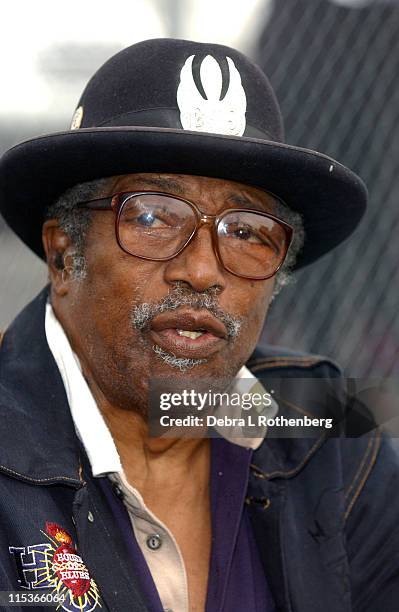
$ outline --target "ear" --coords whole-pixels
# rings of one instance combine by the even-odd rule
[[[46,255],[50,279],[53,291],[60,296],[64,295],[68,293],[70,277],[68,273],[68,266],[66,260],[73,246],[69,237],[61,228],[56,219],[49,219],[43,224],[42,233],[42,237],[43,245]]]

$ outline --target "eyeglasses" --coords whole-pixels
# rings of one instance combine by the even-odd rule
[[[293,227],[273,215],[244,208],[227,209],[218,215],[203,214],[195,204],[185,199],[162,192],[142,191],[117,193],[113,196],[79,203],[78,207],[96,210],[113,210],[115,214],[115,232],[117,243],[123,251],[140,259],[155,261],[167,261],[181,253],[194,237],[201,226],[207,224],[211,227],[214,250],[219,261],[225,269],[237,276],[254,280],[270,278],[279,270],[287,254],[293,235]]]

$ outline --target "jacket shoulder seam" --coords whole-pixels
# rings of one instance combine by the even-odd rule
[[[261,369],[268,369],[282,367],[290,367],[290,366],[306,368],[323,363],[327,363],[339,371],[340,371],[339,367],[334,362],[320,356],[299,356],[295,357],[279,356],[264,358],[259,358],[248,364],[251,370],[255,372]]]
[[[326,438],[326,434],[322,433],[309,450],[297,466],[292,469],[287,471],[281,470],[277,470],[273,472],[267,472],[263,471],[260,467],[255,464],[251,463],[250,466],[256,477],[267,480],[278,477],[285,478],[289,478],[299,473],[306,464],[310,458],[314,455]]]

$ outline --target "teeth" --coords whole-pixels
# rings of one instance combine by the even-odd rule
[[[201,331],[193,331],[177,329],[177,333],[181,336],[187,337],[194,340],[201,336],[205,332]]]

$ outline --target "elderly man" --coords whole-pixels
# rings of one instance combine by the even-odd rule
[[[1,437],[0,464],[1,552],[0,583],[3,609],[33,605],[70,611],[243,612],[395,611],[399,600],[398,470],[394,452],[373,430],[354,440],[342,436],[345,406],[339,369],[327,359],[276,350],[254,351],[272,298],[294,267],[305,266],[340,243],[353,231],[363,213],[367,194],[358,176],[325,155],[284,144],[280,114],[270,84],[257,67],[235,50],[218,45],[172,40],[151,40],[134,45],[111,58],[90,80],[74,114],[71,131],[36,138],[12,148],[0,162],[1,212],[10,226],[35,253],[47,260],[50,284],[17,318],[5,333],[1,350]],[[152,435],[150,425],[155,413],[150,390],[154,380],[164,380],[169,391],[204,379],[218,390],[240,378],[267,392],[268,377],[286,380],[277,401],[270,399],[276,418],[335,416],[334,435],[318,430],[307,436],[275,436],[264,426],[255,437],[240,427],[241,436],[222,426],[219,430],[200,427],[200,435]],[[316,380],[318,396],[302,383]],[[338,393],[327,407],[331,387]]]

